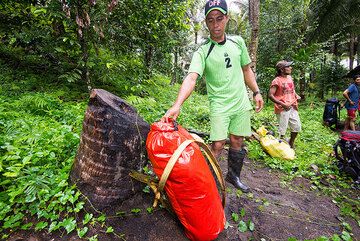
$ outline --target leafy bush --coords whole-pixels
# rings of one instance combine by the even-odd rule
[[[147,122],[152,123],[159,120],[172,105],[176,99],[180,85],[176,84],[172,86],[169,86],[170,80],[164,76],[158,75],[154,77],[151,85],[147,85],[146,92],[147,90],[147,95],[143,97],[132,95],[126,97],[128,102],[136,107],[141,115]],[[183,105],[181,111],[179,118],[177,119],[178,123],[186,127],[209,133],[210,128],[209,123],[209,110],[207,97],[194,92]]]
[[[84,203],[78,199],[80,193],[68,183],[68,174],[74,158],[78,143],[82,117],[85,107],[85,103],[73,104],[64,104],[54,95],[42,93],[28,94],[17,97],[0,97],[1,121],[0,126],[1,130],[0,135],[0,228],[1,232],[8,229],[16,230],[17,228],[26,229],[33,228],[37,230],[46,228],[54,230],[54,222],[57,222],[58,228],[62,227],[66,229],[65,220],[81,210]],[[40,221],[36,224],[24,217],[36,216]]]

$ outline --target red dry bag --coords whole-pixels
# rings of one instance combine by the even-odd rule
[[[205,151],[209,159],[215,160],[215,162],[211,162],[215,172],[224,191],[223,181],[221,173],[218,164],[207,147],[203,142],[197,141],[182,127],[175,122],[171,121],[170,123],[160,122],[153,123],[147,138],[146,145],[149,158],[152,163],[154,171],[160,180],[159,185],[159,190],[163,186],[173,209],[181,222],[185,228],[185,233],[188,238],[192,240],[214,240],[224,228],[226,220],[221,198],[216,183],[208,165],[200,149],[199,144]]]

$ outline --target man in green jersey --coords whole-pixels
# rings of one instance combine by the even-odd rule
[[[180,113],[180,108],[183,103],[189,96],[195,87],[196,81],[199,77],[205,75],[208,98],[210,103],[210,123],[211,127],[210,136],[212,143],[212,151],[217,158],[224,147],[227,138],[230,137],[230,147],[228,157],[228,171],[226,180],[242,191],[249,192],[250,189],[240,181],[240,174],[245,156],[247,152],[242,148],[244,136],[251,136],[251,130],[250,119],[252,107],[247,94],[246,85],[253,91],[254,99],[256,103],[256,112],[259,112],[263,107],[263,100],[253,73],[250,67],[251,61],[243,39],[239,36],[229,37],[225,35],[225,28],[229,19],[227,5],[225,0],[211,0],[206,3],[205,8],[206,24],[211,36],[194,54],[189,69],[189,73],[185,78],[180,89],[176,100],[172,107],[167,111],[163,118],[164,121],[169,117],[176,119]]]

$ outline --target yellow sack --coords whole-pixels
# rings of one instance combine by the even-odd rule
[[[264,126],[261,126],[257,131],[258,134],[260,138],[260,143],[266,152],[273,157],[276,157],[288,160],[294,160],[295,158],[295,152],[290,146],[287,142],[277,139],[273,136],[272,135],[268,135],[267,132],[268,132]]]

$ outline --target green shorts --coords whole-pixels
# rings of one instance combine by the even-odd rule
[[[210,134],[210,141],[216,141],[225,140],[228,136],[230,134],[238,136],[251,136],[251,125],[250,121],[251,115],[251,111],[247,110],[233,114],[228,116],[224,115],[220,116],[210,116],[210,123],[211,127]]]

